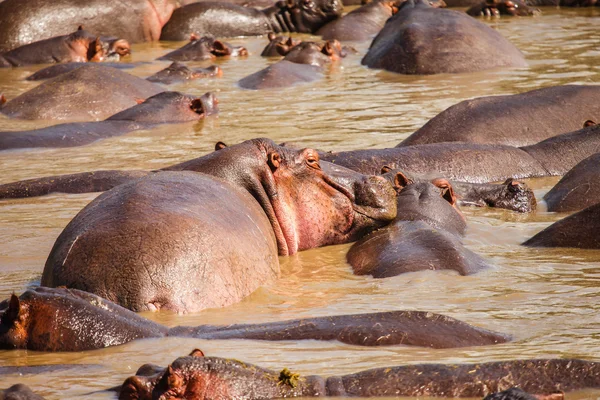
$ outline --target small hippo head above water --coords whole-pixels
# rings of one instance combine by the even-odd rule
[[[302,42],[290,48],[288,45],[278,45],[277,49],[281,55],[285,56],[284,60],[300,64],[307,64],[321,67],[330,62],[338,60],[346,56],[346,54],[338,40],[333,40],[320,44],[313,42]]]
[[[278,57],[286,54],[295,46],[301,43],[301,40],[295,39],[291,37],[282,36],[278,36],[274,33],[270,32],[268,35],[269,44],[265,48],[261,54],[261,56],[266,57]]]
[[[228,56],[235,57],[248,55],[247,49],[241,46],[235,47],[225,42],[218,40],[211,36],[206,36],[200,37],[193,33],[190,38],[190,42],[182,47],[159,58],[159,60],[188,61],[198,61],[212,59],[219,57]]]
[[[200,97],[196,97],[176,92],[162,92],[149,98],[137,105],[116,114],[107,119],[111,121],[133,121],[143,123],[174,123],[190,121],[196,121],[205,117],[218,114],[218,100],[212,93],[208,92]]]

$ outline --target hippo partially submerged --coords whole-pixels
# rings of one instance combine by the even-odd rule
[[[168,328],[141,317],[133,312],[95,295],[75,289],[37,287],[27,291],[19,297],[13,294],[9,300],[0,303],[0,349],[26,349],[40,351],[83,351],[123,344],[135,339],[171,336],[222,340],[226,339],[279,340],[337,340],[344,343],[365,346],[405,345],[435,348],[448,348],[506,343],[510,336],[475,327],[449,317],[429,312],[401,311],[309,318],[268,323],[246,324],[236,324],[224,326],[204,325],[193,327],[180,326]]]
[[[291,372],[286,368],[278,372],[235,360],[191,355],[177,359],[167,367],[150,376],[138,375],[128,378],[123,384],[119,396],[120,400],[166,398],[203,400],[233,398],[269,399],[295,397],[407,397],[411,396],[428,397],[480,397],[516,386],[530,393],[548,394],[557,390],[570,391],[600,387],[600,363],[573,359],[523,360],[505,361],[474,364],[423,364],[371,369],[348,375],[323,377],[314,375],[304,376]]]
[[[186,40],[192,32],[201,35],[210,35],[218,37],[253,36],[265,35],[270,32],[288,32],[313,33],[328,22],[341,16],[343,6],[340,0],[290,0],[277,2],[273,6],[260,10],[229,3],[209,1],[191,4],[177,9],[162,30],[161,40]]]
[[[426,0],[408,0],[398,12],[388,20],[381,31],[372,42],[368,52],[362,60],[362,64],[372,68],[405,74],[427,74],[473,72],[498,67],[523,67],[527,65],[523,54],[511,43],[495,30],[461,12],[431,7]]]
[[[58,238],[47,260],[41,285],[71,287],[89,291],[133,310],[164,309],[188,312],[235,303],[279,274],[278,254],[287,255],[305,249],[355,240],[369,231],[392,220],[396,215],[395,193],[390,184],[381,177],[369,177],[350,171],[329,173],[320,165],[317,152],[311,149],[295,150],[278,146],[268,139],[256,139],[217,151],[206,156],[116,187],[95,199],[72,220]]]

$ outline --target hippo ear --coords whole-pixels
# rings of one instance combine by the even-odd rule
[[[2,107],[7,101],[7,100],[4,94],[2,93],[0,93],[0,107]]]
[[[88,61],[97,62],[101,62],[104,57],[104,50],[102,44],[102,43],[99,37],[96,37],[95,41],[90,42],[88,49],[87,56]]]
[[[281,159],[279,154],[275,151],[271,151],[268,155],[267,158],[267,162],[272,172],[274,172],[279,168],[280,162]]]
[[[441,196],[452,205],[454,205],[457,199],[455,195],[451,184],[446,179],[440,178],[432,180],[432,184],[443,190],[441,192]]]
[[[212,46],[213,48],[211,52],[216,55],[219,56],[226,56],[231,54],[231,52],[229,48],[222,42],[218,40],[215,40]]]
[[[198,349],[195,349],[188,355],[194,357],[198,357],[200,358],[205,356],[205,355],[202,350]]]
[[[290,49],[286,44],[278,43],[275,47],[278,54],[282,56],[286,56],[289,53]]]
[[[134,100],[137,104],[141,104],[145,102],[145,99],[141,98],[137,98],[137,96]]]
[[[394,178],[394,187],[398,193],[401,190],[405,187],[413,183],[413,181],[401,172],[397,172]]]
[[[200,39],[200,36],[196,33],[191,33],[190,36],[190,41],[192,42]]]
[[[292,47],[296,45],[297,43],[296,44],[291,36],[290,36],[285,43],[287,46]]]
[[[332,45],[330,41],[326,41],[321,50],[322,53],[328,56],[332,56],[334,53],[334,51]]]
[[[20,301],[18,297],[13,293],[9,301],[9,305],[4,315],[7,319],[7,321],[11,321],[9,322],[15,321],[18,319],[20,311]]]
[[[215,145],[215,151],[221,150],[228,147],[224,142],[220,141],[218,141]]]
[[[393,169],[389,166],[386,165],[381,168],[380,174],[384,174],[389,172]]]
[[[80,31],[84,30],[84,25],[79,25],[77,30]]]
[[[277,37],[275,33],[273,32],[269,32],[268,35],[268,40],[271,41],[272,41]]]
[[[586,120],[583,125],[584,128],[587,127],[591,126],[596,125],[596,122],[592,120]]]

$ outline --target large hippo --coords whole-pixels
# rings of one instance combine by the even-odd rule
[[[321,159],[367,174],[378,174],[383,166],[398,169],[414,175],[424,175],[443,176],[447,179],[477,183],[500,181],[510,178],[521,179],[519,178],[563,175],[580,161],[600,151],[600,126],[594,125],[577,131],[555,136],[533,145],[520,147],[503,145],[456,142],[423,144],[396,148],[361,150],[338,152],[321,153]]]
[[[0,53],[0,67],[19,66],[35,64],[54,63],[99,61],[119,61],[121,57],[130,54],[130,45],[126,40],[113,38],[101,38],[81,28],[71,34],[51,38],[25,45],[4,53]]]
[[[0,389],[0,400],[44,400],[43,397],[35,393],[27,386],[23,384],[16,384],[4,390]]]
[[[25,3],[19,0],[6,0],[0,3],[0,51],[8,51],[26,44],[56,36],[65,35],[82,25],[87,29],[101,36],[116,36],[134,43],[146,41],[154,41],[159,39],[162,27],[169,19],[174,9],[178,6],[178,2],[174,0],[133,0],[125,2],[114,2],[102,0],[32,0]]]
[[[240,87],[253,90],[285,87],[304,82],[311,82],[317,80],[322,76],[323,68],[332,61],[338,60],[345,55],[339,42],[335,41],[328,41],[323,44],[318,44],[314,42],[302,42],[292,47],[278,47],[283,56],[285,55],[284,59],[257,72],[243,78],[238,83]]]
[[[362,64],[374,69],[381,69],[404,74],[429,74],[471,72],[499,67],[523,67],[527,65],[523,54],[511,43],[495,30],[462,12],[431,7],[426,0],[408,0],[394,16],[388,20],[381,31],[372,42],[368,52],[362,60]]]
[[[554,223],[523,243],[524,246],[535,247],[567,247],[589,249],[600,249],[600,235],[598,235],[600,227],[600,202],[593,205]]]
[[[394,276],[404,273],[425,270],[437,270],[448,269],[457,271],[460,275],[469,275],[490,267],[480,256],[465,248],[461,241],[466,227],[464,217],[456,207],[456,198],[448,181],[438,178],[434,183],[426,182],[409,183],[400,191],[397,201],[398,211],[396,219],[390,224],[366,236],[354,243],[347,254],[347,259],[356,275],[370,275],[377,279]]]
[[[360,41],[370,39],[376,35],[383,27],[388,19],[397,11],[398,3],[388,0],[374,0],[352,11],[341,18],[330,22],[318,30],[316,34],[321,35],[323,39],[327,40],[334,39],[342,41]]]
[[[286,368],[278,372],[235,360],[212,357],[187,356],[178,358],[166,368],[152,376],[136,375],[125,380],[119,395],[120,400],[134,399],[147,400],[159,398],[204,400],[233,398],[246,399],[267,399],[299,397],[480,397],[516,386],[528,392],[538,394],[549,394],[559,390],[567,392],[600,387],[600,363],[574,359],[542,359],[503,361],[475,364],[421,364],[371,369],[348,375],[323,377],[313,375],[305,376],[291,372]]]
[[[38,287],[27,291],[19,297],[13,294],[10,299],[0,303],[0,349],[26,349],[40,351],[84,351],[118,345],[140,338],[166,337],[189,337],[203,339],[244,339],[278,341],[283,340],[336,340],[344,343],[363,346],[407,345],[434,348],[449,348],[497,344],[509,341],[510,336],[476,327],[446,316],[429,312],[413,311],[398,311],[310,318],[266,323],[228,325],[224,326],[204,325],[194,327],[182,326],[169,328],[145,319],[130,311],[98,296],[74,289]]]
[[[369,231],[392,220],[396,215],[395,191],[383,177],[368,177],[348,170],[343,177],[337,169],[332,175],[321,169],[317,152],[311,149],[295,150],[278,146],[268,139],[254,139],[210,154],[206,156],[113,188],[90,203],[70,222],[58,238],[47,260],[41,282],[45,286],[65,286],[89,291],[133,310],[169,309],[181,312],[193,312],[209,307],[221,307],[236,302],[279,275],[278,255],[289,255],[305,249],[355,240]]]
[[[81,67],[45,82],[13,99],[0,107],[0,112],[12,118],[84,121],[98,121],[137,104],[137,99],[145,99],[163,91],[161,87],[145,80],[131,75],[117,69],[104,66],[98,63],[85,63]]]
[[[210,35],[219,37],[256,36],[264,35],[270,32],[288,32],[313,33],[328,22],[341,16],[343,6],[340,0],[291,0],[287,1],[279,1],[272,6],[262,10],[246,7],[224,2],[202,2],[187,5],[176,10],[169,21],[162,30],[161,40],[185,40],[193,33],[200,35]]]
[[[514,95],[488,96],[463,101],[450,107],[430,120],[422,127],[399,144],[398,147],[420,144],[444,142],[459,142],[497,144],[516,146],[525,146],[534,144],[556,135],[581,129],[588,121],[597,119],[600,114],[600,86],[586,85],[566,85],[538,89]]]
[[[600,153],[596,153],[580,162],[567,173],[544,197],[549,211],[554,212],[569,212],[578,211],[600,202]]]
[[[122,135],[135,130],[149,128],[157,124],[196,121],[218,113],[217,101],[213,94],[209,92],[199,97],[182,94],[178,92],[161,92],[132,107],[115,114],[104,121],[60,124],[28,131],[20,131],[0,132],[0,150],[23,148],[50,147],[73,147],[88,144],[105,138]]]
[[[25,78],[26,80],[31,81],[46,80],[68,72],[70,72],[84,65],[84,64],[77,62],[69,62],[65,63],[61,63],[49,66],[41,69],[32,74]],[[108,62],[103,62],[103,66],[106,66],[119,69],[133,69],[136,65],[131,63],[115,62],[106,61]]]

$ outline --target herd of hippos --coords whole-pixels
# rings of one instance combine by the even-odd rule
[[[97,349],[138,339],[171,336],[208,339],[331,340],[362,346],[405,345],[444,348],[500,344],[511,340],[511,336],[482,329],[442,315],[414,310],[324,317],[260,324],[168,328],[135,314],[148,309],[187,313],[234,304],[279,275],[279,257],[325,245],[354,242],[346,257],[355,274],[383,278],[424,269],[452,269],[465,276],[489,268],[485,259],[461,244],[467,223],[458,205],[493,206],[527,214],[537,208],[534,194],[519,178],[565,175],[544,198],[550,211],[573,213],[524,242],[524,246],[600,249],[600,126],[593,121],[600,115],[600,86],[554,86],[515,95],[474,98],[447,108],[394,148],[336,152],[297,148],[262,138],[229,145],[219,142],[211,154],[155,171],[98,171],[40,178],[0,185],[0,199],[33,197],[54,193],[104,192],[79,212],[59,235],[46,261],[40,286],[0,302],[0,348],[59,352]],[[214,38],[268,35],[269,42],[262,55],[283,59],[238,81],[239,87],[257,90],[295,85],[320,79],[323,68],[353,50],[340,43],[374,38],[362,64],[404,74],[455,73],[527,65],[522,53],[496,31],[463,12],[447,10],[444,6],[470,6],[469,15],[529,15],[539,12],[518,0],[372,1],[343,16],[340,0],[282,0],[274,4],[213,2],[179,3],[174,0],[134,0],[127,2],[84,0],[5,0],[0,2],[0,68],[53,63],[28,78],[45,82],[10,101],[0,95],[0,112],[11,118],[71,121],[31,131],[0,132],[0,151],[41,147],[73,147],[159,124],[197,120],[218,113],[218,101],[211,92],[199,97],[164,90],[164,85],[184,80],[221,76],[222,68],[189,69],[183,62],[249,55],[247,50]],[[563,392],[600,387],[600,363],[573,359],[522,360],[460,365],[426,364],[375,369],[342,376],[300,376],[285,369],[277,372],[234,360],[207,356],[197,350],[165,367],[148,364],[115,389],[120,399],[255,399],[306,396],[433,396],[508,399],[563,399]],[[130,43],[160,40],[191,40],[185,46],[160,58],[174,64],[145,80],[123,72],[119,60],[130,53]],[[0,391],[0,399],[41,399],[22,384]],[[320,34],[325,43],[307,42],[276,34],[291,32]],[[594,6],[595,0],[559,1],[562,6]],[[444,48],[426,45],[444,36]],[[481,49],[496,48],[495,58]],[[533,5],[557,5],[554,0]]]

